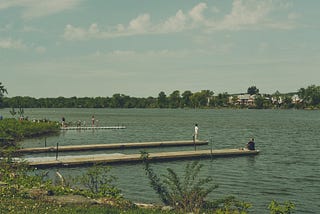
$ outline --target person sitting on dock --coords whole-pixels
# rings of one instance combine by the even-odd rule
[[[247,143],[247,149],[250,150],[255,150],[255,145],[254,138],[250,138],[252,139]]]

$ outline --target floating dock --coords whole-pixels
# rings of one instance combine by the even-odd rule
[[[103,144],[81,145],[58,146],[58,152],[82,151],[95,150],[99,150],[120,149],[141,148],[156,147],[163,147],[184,146],[194,146],[207,145],[209,141],[192,141],[184,140],[182,141],[173,141],[151,142],[146,142],[124,143]],[[41,147],[39,148],[27,148],[19,149],[18,152],[21,153],[31,153],[52,152],[57,152],[57,147]]]
[[[91,130],[106,129],[126,129],[126,126],[103,126],[105,127],[97,126],[78,126],[73,127],[61,127],[60,130]]]
[[[14,159],[17,161],[25,160],[30,166],[46,168],[47,167],[68,167],[85,165],[89,165],[101,163],[106,164],[117,164],[135,162],[142,162],[141,158],[141,154],[129,154],[116,153],[112,154],[104,154],[86,155],[70,156],[48,157],[40,157],[20,159]],[[149,161],[159,161],[178,160],[200,158],[212,158],[232,156],[240,156],[257,155],[259,152],[259,150],[253,150],[231,149],[223,149],[219,150],[209,150],[187,151],[166,152],[154,153],[149,153]]]

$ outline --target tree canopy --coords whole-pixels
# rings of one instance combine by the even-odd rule
[[[249,87],[247,91],[249,95],[254,95],[254,103],[250,106],[241,104],[239,101],[239,94],[218,93],[216,96],[212,90],[203,90],[196,92],[191,92],[189,89],[181,93],[179,90],[175,90],[168,95],[163,91],[160,92],[156,98],[151,96],[144,98],[132,97],[128,95],[117,93],[110,97],[72,97],[68,98],[64,97],[50,98],[36,98],[25,96],[7,97],[3,95],[8,92],[5,87],[0,82],[0,107],[13,108],[97,108],[219,108],[224,107],[231,108],[256,108],[260,109],[271,108],[320,108],[320,86],[311,85],[306,88],[301,88],[295,93],[281,93],[277,91],[273,94],[260,94],[258,89],[254,86]],[[297,100],[294,96],[298,96]]]
[[[5,93],[7,94],[8,93],[6,88],[2,85],[2,82],[0,82],[0,108],[3,106],[2,101],[3,103],[2,99]]]
[[[259,90],[256,86],[252,86],[247,89],[247,93],[251,95],[258,94],[259,94]]]

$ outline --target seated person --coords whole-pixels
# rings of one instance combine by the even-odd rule
[[[255,150],[255,143],[253,137],[247,144],[247,149],[250,150]]]

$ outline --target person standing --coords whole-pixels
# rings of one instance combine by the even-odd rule
[[[194,131],[194,140],[198,140],[199,129],[198,124],[195,124]]]
[[[65,127],[66,126],[65,121],[65,117],[62,117],[62,119],[61,123],[62,127]]]
[[[92,116],[92,127],[96,126],[95,125],[95,119],[93,114]]]

